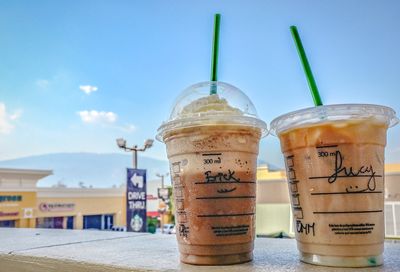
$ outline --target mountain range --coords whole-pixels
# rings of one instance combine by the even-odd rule
[[[43,187],[58,186],[77,187],[82,186],[102,188],[118,187],[125,183],[127,167],[132,167],[132,155],[113,153],[106,153],[102,154],[94,153],[54,153],[50,154],[31,156],[16,159],[0,161],[0,167],[5,168],[35,169],[46,170],[53,170],[53,174],[39,181],[38,186]],[[138,168],[143,169],[147,169],[148,180],[159,179],[155,174],[166,174],[169,170],[168,161],[148,157],[141,155],[138,160]],[[260,160],[259,159],[258,164],[267,164],[270,170],[279,170],[279,168]],[[166,176],[165,184],[169,184],[169,178]]]

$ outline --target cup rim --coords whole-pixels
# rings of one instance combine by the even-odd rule
[[[204,126],[228,126],[247,127],[251,128],[260,129],[261,137],[262,138],[268,135],[269,131],[265,122],[260,119],[248,116],[238,115],[225,115],[221,114],[217,120],[210,120],[209,116],[205,115],[199,114],[197,118],[189,117],[171,121],[165,122],[158,128],[156,138],[159,142],[164,142],[165,135],[174,131],[175,130],[180,130],[186,128],[192,128]],[[213,117],[217,116],[215,113]]]
[[[336,121],[352,119],[365,119],[373,117],[382,122],[387,124],[388,128],[395,126],[399,121],[395,111],[392,108],[385,106],[373,104],[333,104],[329,105],[325,105],[297,110],[277,117],[270,122],[270,134],[277,136],[282,132],[290,129],[308,124],[314,124],[323,121],[327,122],[332,121]]]

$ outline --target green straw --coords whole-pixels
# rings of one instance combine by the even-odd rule
[[[315,80],[313,76],[311,68],[308,61],[299,35],[296,26],[291,26],[290,29],[297,48],[298,53],[301,60],[304,71],[305,72],[308,83],[314,102],[315,106],[319,106],[323,105]]]
[[[219,14],[215,14],[214,19],[214,24],[213,43],[212,50],[211,71],[211,80],[212,82],[216,82],[218,80],[217,77],[218,56],[219,47],[219,43],[220,23],[220,19],[221,15]],[[217,92],[217,88],[216,84],[212,84],[210,91],[210,95],[218,93]]]

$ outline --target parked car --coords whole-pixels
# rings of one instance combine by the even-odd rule
[[[175,225],[173,224],[164,224],[163,227],[163,233],[166,234],[175,234],[176,232]]]

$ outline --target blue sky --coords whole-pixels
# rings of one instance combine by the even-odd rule
[[[0,1],[0,160],[54,152],[118,152],[114,138],[123,137],[131,144],[140,144],[147,138],[154,137],[158,127],[168,116],[175,97],[189,85],[209,79],[213,16],[217,12],[222,13],[220,44],[219,79],[239,87],[253,100],[260,117],[268,123],[277,116],[295,110],[312,106],[307,84],[289,30],[289,25],[297,25],[323,99],[325,104],[344,103],[370,103],[388,105],[400,113],[400,91],[399,74],[400,68],[399,1],[241,1],[235,0],[165,1]],[[260,157],[274,164],[283,165],[277,137],[268,136],[261,142]],[[400,162],[400,126],[389,130],[386,156],[387,162]],[[152,149],[145,152],[147,156],[166,159],[164,144],[157,142]]]

